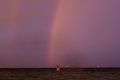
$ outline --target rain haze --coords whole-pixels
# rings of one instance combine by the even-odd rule
[[[76,67],[94,67],[98,66],[105,67],[120,67],[120,11],[120,0],[0,0],[0,68],[33,68],[50,67],[54,67],[58,64],[63,67],[67,66]]]

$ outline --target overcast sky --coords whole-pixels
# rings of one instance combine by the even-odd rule
[[[120,67],[120,12],[120,0],[0,0],[0,67],[35,67],[33,68],[40,67],[48,67],[49,60],[48,57],[49,53],[48,50],[50,46],[50,44],[49,46],[51,36],[50,36],[52,28],[53,28],[52,25],[56,23],[60,23],[55,25],[56,27],[56,35],[54,38],[56,39],[55,44],[56,42],[55,47],[53,47],[54,52],[52,56],[52,60],[53,60],[52,66],[59,64],[62,66],[66,66],[67,65],[72,66],[91,67],[95,67],[98,65],[104,67]],[[56,16],[56,18],[54,22],[53,21],[55,16]]]

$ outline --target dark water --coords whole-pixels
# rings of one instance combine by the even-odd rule
[[[0,68],[0,80],[120,80],[120,68],[61,68],[61,72],[56,72],[56,68]]]

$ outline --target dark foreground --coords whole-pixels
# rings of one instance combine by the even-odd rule
[[[10,69],[0,68],[0,80],[120,80],[120,68],[62,68],[62,71],[60,72],[56,72],[56,69],[54,68],[28,68],[24,69],[26,68],[16,68],[16,69],[14,68]]]

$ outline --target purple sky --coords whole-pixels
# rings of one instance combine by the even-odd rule
[[[61,20],[57,20],[60,21],[60,25],[58,25],[59,29],[57,33],[57,38],[56,42],[55,54],[53,58],[55,62],[53,66],[59,63],[63,66],[68,65],[74,66],[91,67],[95,67],[98,65],[105,67],[120,67],[120,12],[120,0],[60,0],[61,2],[59,6],[61,6]],[[56,9],[57,9],[59,2],[59,0],[0,0],[0,67],[48,67],[48,51],[50,39],[50,34]]]

